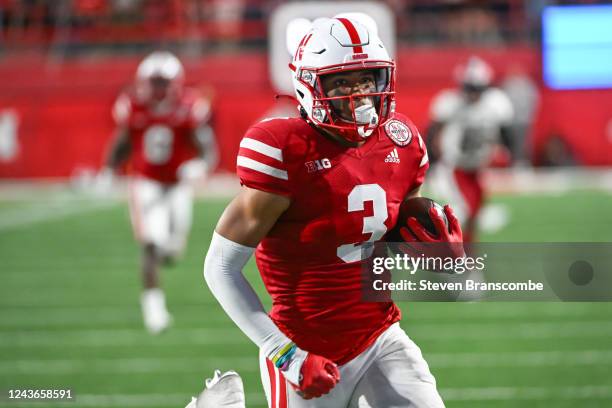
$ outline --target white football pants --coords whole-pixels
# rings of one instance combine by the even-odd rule
[[[138,241],[144,244],[153,244],[162,251],[163,255],[178,256],[184,249],[191,226],[192,220],[193,192],[190,185],[179,183],[168,185],[146,178],[139,177],[131,180],[129,188],[129,200],[130,216],[135,236]]]
[[[269,360],[260,355],[260,367],[262,380],[269,408],[443,408],[444,404],[436,388],[436,382],[419,348],[396,323],[388,329],[367,349],[354,359],[339,368],[341,376],[340,381],[330,393],[319,398],[305,400],[299,396]]]

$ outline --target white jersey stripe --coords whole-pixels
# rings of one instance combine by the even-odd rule
[[[424,154],[419,166],[420,167],[422,167],[428,163],[428,155],[427,150],[424,150]]]
[[[424,165],[428,163],[428,155],[426,147],[423,146],[423,141],[419,133],[418,135],[418,139],[420,148],[423,150],[424,154],[420,163],[419,167],[423,167]]]
[[[237,166],[247,168],[253,170],[284,180],[288,180],[288,175],[287,171],[276,168],[259,162],[250,158],[243,156],[237,156]]]
[[[272,369],[274,370],[275,390],[275,394],[276,394],[274,399],[276,402],[275,406],[272,408],[280,408],[280,379],[279,370],[275,367]]]
[[[283,160],[282,154],[282,150],[274,147],[267,144],[254,139],[245,137],[240,143],[240,147],[248,149],[262,154],[282,162]]]

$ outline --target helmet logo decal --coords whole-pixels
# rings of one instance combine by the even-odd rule
[[[412,133],[408,127],[403,123],[397,120],[390,120],[385,124],[384,128],[387,135],[395,144],[402,147],[408,145],[411,141],[412,137]]]
[[[294,58],[297,61],[301,61],[303,56],[304,48],[305,47],[312,36],[312,32],[303,37],[296,51],[296,54]]]

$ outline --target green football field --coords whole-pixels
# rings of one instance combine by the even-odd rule
[[[204,378],[216,368],[238,370],[245,381],[248,408],[265,407],[258,371],[257,350],[223,313],[203,282],[201,269],[209,238],[226,201],[212,200],[197,202],[193,231],[186,256],[178,265],[163,270],[163,283],[175,321],[171,330],[157,337],[148,335],[142,327],[138,299],[140,292],[138,247],[133,242],[125,204],[47,197],[48,201],[32,200],[0,202],[0,406],[31,407],[158,407],[181,408],[201,389]],[[403,327],[422,349],[448,407],[612,407],[612,303],[422,303],[400,304],[404,312]],[[560,241],[612,241],[612,195],[594,192],[544,196],[519,196],[497,197],[493,201],[507,205],[511,215],[510,224],[499,232],[480,237],[485,241],[543,242]],[[7,389],[38,389],[72,389],[77,402],[57,403],[8,403]],[[246,272],[268,306],[269,302],[252,262]]]

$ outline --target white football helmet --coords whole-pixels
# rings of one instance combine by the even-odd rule
[[[140,97],[146,100],[155,99],[162,99],[175,97],[181,92],[184,81],[184,69],[182,64],[178,58],[172,53],[165,51],[155,51],[142,60],[137,69],[136,74],[136,80],[137,90]],[[156,92],[161,93],[156,98]]]
[[[480,58],[472,55],[465,64],[459,67],[456,72],[456,78],[458,83],[465,88],[484,89],[491,84],[493,77],[493,71],[489,64]]]
[[[297,99],[307,119],[315,125],[328,129],[350,141],[361,141],[369,137],[378,126],[386,121],[395,108],[395,64],[375,31],[354,19],[343,17],[323,18],[315,20],[311,28],[301,40],[289,65]],[[331,97],[325,94],[321,80],[322,76],[356,70],[371,70],[376,76],[376,91],[365,94],[356,94]],[[347,99],[352,112],[352,121],[342,118],[333,103],[340,99]],[[355,99],[372,97],[375,102],[371,105],[356,107]]]

